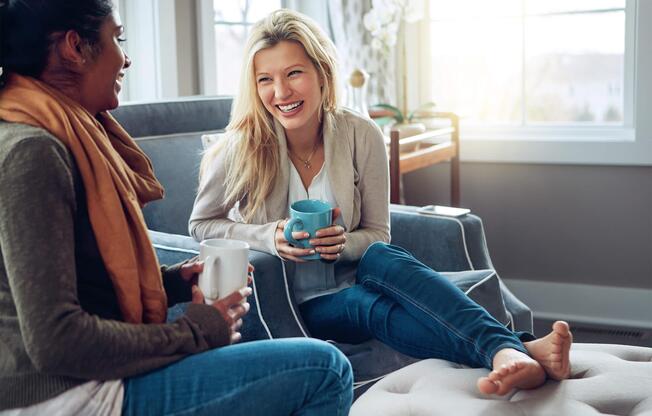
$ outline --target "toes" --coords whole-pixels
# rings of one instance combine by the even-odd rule
[[[498,386],[497,391],[495,394],[502,396],[506,395],[507,394],[513,390],[513,386],[509,384],[501,382],[498,382]]]
[[[512,362],[510,363],[504,364],[498,368],[490,372],[488,378],[493,381],[498,381],[518,371],[521,367],[522,363],[518,362]]]
[[[554,346],[562,345],[565,339],[559,334],[555,332],[552,332],[550,338],[549,337],[550,343]]]
[[[556,321],[555,323],[554,321],[552,328],[555,333],[560,335],[560,336],[564,337],[568,336],[570,332],[570,328],[568,323],[564,321]]]
[[[501,376],[497,370],[495,370],[490,372],[487,378],[491,381],[494,382],[500,380]]]
[[[492,381],[487,377],[480,377],[482,378],[478,379],[477,386],[481,393],[486,394],[493,394],[497,392],[499,388],[499,386],[496,382]]]

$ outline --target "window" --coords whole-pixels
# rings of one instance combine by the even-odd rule
[[[206,95],[235,95],[240,77],[240,69],[245,45],[251,26],[272,11],[285,6],[285,0],[239,0],[227,2],[222,0],[199,0],[198,5],[200,52],[199,58],[200,64],[201,92]]]
[[[214,16],[214,24],[216,55],[216,69],[217,95],[234,95],[240,78],[240,68],[243,57],[244,49],[251,25],[264,17],[274,10],[281,8],[281,0],[242,0],[226,2],[222,0],[213,0]]]
[[[440,107],[460,113],[467,126],[540,127],[567,128],[623,127],[632,125],[633,65],[627,65],[627,26],[626,0],[503,0],[496,2],[481,0],[431,0],[429,5],[432,78],[430,84],[430,94]]]

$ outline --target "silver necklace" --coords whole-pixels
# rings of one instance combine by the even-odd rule
[[[310,153],[306,159],[301,158],[300,156],[288,148],[288,151],[303,163],[304,167],[304,168],[309,169],[313,168],[310,162],[312,158],[316,152],[319,146],[320,142],[318,140]]]

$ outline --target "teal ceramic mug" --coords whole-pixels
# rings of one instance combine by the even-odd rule
[[[296,247],[303,248],[314,248],[309,244],[309,240],[316,237],[317,230],[328,227],[332,225],[332,208],[330,204],[324,201],[312,199],[307,199],[294,202],[290,208],[290,219],[284,228],[284,233],[286,240]],[[298,240],[294,239],[292,233],[297,231],[303,231],[309,233],[309,237],[304,239]],[[320,254],[316,253],[311,255],[300,257],[305,260],[316,260],[320,259]]]

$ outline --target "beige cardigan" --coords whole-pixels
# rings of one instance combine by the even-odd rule
[[[347,243],[341,260],[352,261],[358,260],[370,244],[376,241],[389,242],[389,186],[388,161],[383,136],[378,127],[369,119],[344,109],[327,116],[324,125],[325,162],[337,204],[342,209],[342,218],[346,228]],[[259,210],[249,224],[245,224],[230,212],[234,207],[224,205],[225,188],[223,184],[230,166],[226,166],[225,155],[229,148],[219,154],[207,168],[201,180],[189,223],[190,234],[198,241],[209,238],[231,238],[248,242],[252,249],[277,255],[274,238],[278,221],[288,217],[289,162],[285,135],[282,127],[276,121],[276,128],[280,149],[280,170],[272,192],[265,200],[264,209]]]

